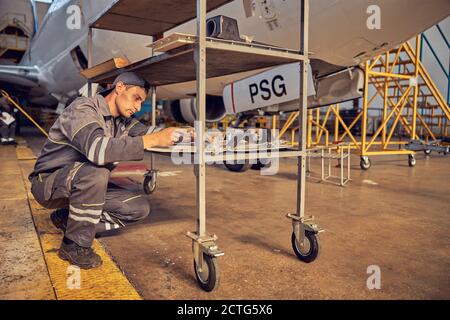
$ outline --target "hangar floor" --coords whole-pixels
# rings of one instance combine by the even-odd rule
[[[430,158],[418,153],[416,168],[409,168],[406,157],[372,157],[372,168],[366,172],[359,170],[359,156],[352,159],[352,181],[344,188],[308,180],[306,206],[308,215],[314,215],[319,225],[327,231],[319,235],[321,250],[319,258],[313,264],[304,264],[295,257],[290,245],[291,225],[285,214],[295,209],[296,163],[292,160],[282,160],[277,176],[260,176],[257,170],[244,173],[232,173],[219,166],[207,167],[207,224],[209,232],[219,235],[218,244],[225,253],[219,260],[221,279],[219,288],[212,293],[204,293],[198,288],[193,271],[191,241],[183,235],[187,230],[195,230],[196,215],[195,198],[196,185],[192,166],[173,166],[168,158],[157,157],[157,168],[162,171],[156,192],[148,197],[152,207],[152,214],[143,223],[112,235],[99,239],[142,296],[149,299],[450,299],[450,172],[450,158],[433,154]],[[366,285],[367,267],[375,264],[381,268],[381,290],[369,290]],[[43,138],[25,137],[30,147],[36,152],[41,148]],[[313,161],[315,171],[319,170],[318,163]]]

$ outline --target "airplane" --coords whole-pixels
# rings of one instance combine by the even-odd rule
[[[346,101],[360,94],[361,80],[364,76],[358,65],[388,50],[392,49],[439,22],[450,14],[450,0],[312,0],[310,4],[310,26],[309,41],[311,65],[311,81],[316,89],[310,93],[312,102],[321,100],[320,94],[329,95],[327,89],[332,83],[340,82],[343,88],[349,89],[340,96],[333,97],[335,103]],[[99,0],[93,1],[71,0],[54,0],[40,28],[34,36],[28,49],[19,65],[12,66],[0,65],[0,85],[13,91],[14,95],[23,97],[32,104],[43,106],[59,104],[63,106],[79,94],[79,89],[86,84],[86,79],[79,73],[87,68],[87,47],[88,27],[107,9],[119,0]],[[240,33],[257,42],[285,48],[298,48],[300,35],[299,8],[300,1],[274,0],[235,0],[207,14],[208,18],[221,15],[237,19]],[[94,52],[93,57],[94,64],[119,56],[124,56],[131,61],[137,61],[150,56],[151,50],[146,46],[152,42],[152,37],[95,29],[93,33]],[[168,101],[168,110],[179,122],[192,122],[195,118],[195,99],[191,96],[196,92],[195,81],[158,87],[158,99]],[[214,110],[207,113],[210,121],[216,121],[225,116],[227,112],[222,96],[227,85],[253,76],[265,70],[257,70],[207,80],[207,92],[211,102],[207,107]],[[80,8],[81,22],[79,28],[69,29],[66,23],[73,13],[69,10],[75,5]],[[372,14],[368,8],[379,8],[381,26],[375,29],[367,27]],[[177,32],[195,34],[195,21],[190,21],[165,33]],[[147,10],[151,15],[151,6]]]

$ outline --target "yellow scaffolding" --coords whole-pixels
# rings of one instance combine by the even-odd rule
[[[396,49],[379,56],[365,64],[365,83],[363,99],[363,107],[349,123],[345,122],[339,105],[328,106],[325,112],[321,112],[322,107],[308,112],[308,147],[327,146],[349,140],[352,148],[357,150],[361,157],[361,168],[365,170],[369,169],[371,165],[369,157],[380,155],[408,155],[408,162],[410,166],[414,166],[416,162],[414,156],[415,152],[404,148],[412,140],[434,141],[440,138],[448,136],[448,128],[450,124],[450,109],[440,92],[423,65],[420,60],[421,37],[417,35],[414,47],[407,41]],[[291,128],[291,141],[295,144],[294,136],[299,127],[291,127],[299,113],[292,113],[280,131],[280,138]],[[408,141],[394,140],[394,132],[401,137],[407,137]],[[382,108],[375,106],[378,96],[382,101]],[[373,132],[369,132],[369,123],[372,119],[374,128]],[[359,123],[361,130],[357,134],[353,131]],[[381,111],[378,116],[369,115],[377,110]],[[334,135],[334,140],[330,142],[330,135]]]

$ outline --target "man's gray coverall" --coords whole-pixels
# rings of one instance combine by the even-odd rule
[[[84,247],[90,247],[97,232],[119,228],[147,217],[150,211],[148,200],[142,195],[121,189],[113,189],[108,186],[109,175],[115,163],[121,161],[142,160],[144,156],[143,135],[154,132],[155,128],[144,125],[134,118],[112,117],[104,97],[97,95],[91,98],[78,98],[64,110],[50,130],[49,136],[35,165],[34,172],[28,177],[32,184],[32,192],[36,200],[44,207],[53,209],[60,208],[69,208],[69,215],[65,237]]]

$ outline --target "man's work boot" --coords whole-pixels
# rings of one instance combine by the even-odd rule
[[[99,255],[94,252],[92,248],[88,248],[80,246],[74,242],[67,244],[64,239],[58,252],[58,256],[62,259],[68,261],[73,265],[80,267],[82,269],[88,269],[95,268],[101,266],[102,261]]]
[[[69,210],[64,208],[60,208],[62,209],[57,209],[51,213],[50,218],[55,227],[63,231],[64,233],[66,230],[68,217],[69,215]]]

